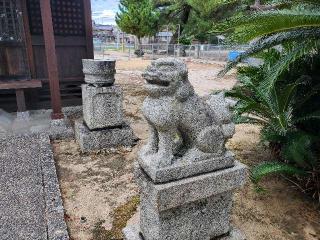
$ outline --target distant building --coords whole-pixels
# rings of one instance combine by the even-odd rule
[[[116,42],[120,42],[121,44],[123,41],[123,37],[124,39],[124,43],[129,44],[135,43],[135,36],[133,35],[122,32],[117,26],[114,26],[114,33],[116,38]]]
[[[156,32],[155,36],[151,37],[145,37],[141,39],[142,44],[151,44],[155,43],[160,44],[165,44],[170,43],[173,36],[173,34],[172,32],[162,31],[157,33]]]
[[[96,24],[93,20],[93,37],[96,38],[97,38],[104,42],[114,42],[116,41],[116,37],[114,31],[114,26],[110,25]]]
[[[132,44],[137,42],[136,38],[133,35],[122,32],[117,26],[111,25],[98,24],[94,21],[92,22],[93,30],[93,37],[99,41],[99,42],[110,43],[117,43],[121,44],[123,42],[127,44]],[[167,31],[160,31],[162,32],[158,32],[155,36],[151,37],[145,37],[141,39],[142,44],[149,44],[154,43],[165,44],[169,42],[170,43],[173,36],[173,32]],[[123,40],[124,37],[124,42]]]
[[[122,43],[123,41],[123,36],[124,38],[124,42],[127,43],[134,43],[134,36],[129,34],[123,33],[118,27],[113,25],[109,25],[97,24],[93,21],[93,34],[94,38],[98,39],[102,42],[109,43]]]
[[[159,31],[156,35],[156,41],[159,43],[165,43],[170,42],[173,36],[173,33],[169,31],[170,32],[164,31],[160,32]]]

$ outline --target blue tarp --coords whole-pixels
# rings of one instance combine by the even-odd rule
[[[228,55],[228,61],[235,61],[238,56],[244,52],[245,51],[230,51]]]

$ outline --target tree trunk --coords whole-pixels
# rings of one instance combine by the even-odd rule
[[[180,28],[178,29],[177,29],[173,35],[171,40],[170,43],[171,44],[176,44],[177,42],[178,37],[180,34],[180,37],[184,29],[184,27],[188,22],[192,8],[191,6],[187,6],[186,8],[185,6],[183,13],[181,17],[181,21]],[[179,30],[179,29],[180,29],[180,33]]]
[[[141,42],[141,37],[137,37],[138,39],[138,45],[139,45],[138,49],[141,50],[142,49]]]
[[[135,54],[139,57],[142,57],[144,54],[143,50],[142,50],[141,37],[137,36],[138,40],[138,44],[139,46],[137,50],[135,50]]]

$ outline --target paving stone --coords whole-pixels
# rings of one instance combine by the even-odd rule
[[[48,134],[51,140],[62,140],[73,139],[74,137],[74,131],[72,127],[71,123],[69,119],[66,118],[64,119],[51,120],[47,123],[46,123],[35,125],[30,127],[30,132],[33,134],[38,134],[42,133],[44,134]]]
[[[229,233],[224,236],[218,237],[211,240],[246,240],[246,238],[244,234],[238,229],[237,228],[233,228]]]

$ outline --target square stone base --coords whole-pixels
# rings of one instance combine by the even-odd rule
[[[230,218],[232,203],[232,192],[229,192],[206,198],[193,202],[185,204],[175,208],[159,212],[158,212],[156,208],[148,203],[146,199],[142,197],[141,202],[140,225],[141,232],[145,239],[146,240],[160,240],[164,239],[177,240],[209,240],[216,236],[224,235],[230,231]]]
[[[83,152],[88,152],[88,151],[105,149],[114,147],[127,146],[132,146],[135,144],[136,138],[130,126],[126,124],[119,128],[112,128],[93,131],[90,131],[88,127],[81,120],[75,121],[75,133],[76,139],[80,147]]]
[[[140,215],[140,232],[142,233],[144,240],[161,240],[165,239],[172,240],[210,240],[229,233],[231,228],[230,221],[230,217],[232,205],[232,195],[234,190],[244,184],[247,170],[245,165],[235,161],[235,166],[230,168],[199,175],[166,183],[158,184],[154,183],[141,167],[137,167],[136,172],[137,180],[140,187],[141,210]]]
[[[138,225],[131,225],[133,226],[129,226],[123,229],[124,239],[125,240],[147,240],[143,238]],[[242,234],[240,230],[234,228],[227,234],[223,236],[214,238],[209,240],[246,240],[245,236]],[[178,240],[182,240],[184,239],[180,239]],[[179,239],[174,239],[177,240]]]

